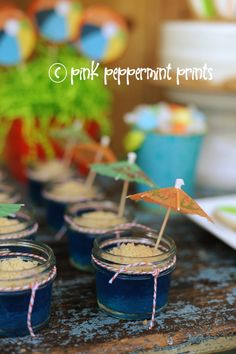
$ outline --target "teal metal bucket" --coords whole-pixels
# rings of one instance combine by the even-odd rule
[[[195,189],[196,172],[197,164],[201,147],[203,141],[204,135],[162,135],[155,133],[148,133],[141,147],[137,152],[137,161],[139,165],[152,180],[156,183],[159,188],[169,187],[174,186],[176,178],[181,178],[185,180],[185,185],[183,188],[189,195],[193,196]],[[136,186],[137,192],[142,192],[148,190],[147,186],[138,184]],[[154,205],[145,203],[145,206],[148,206],[153,209]]]

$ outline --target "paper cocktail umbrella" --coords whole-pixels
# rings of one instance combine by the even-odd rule
[[[64,128],[52,129],[51,132],[51,136],[52,136],[59,139],[68,140],[73,138],[78,139],[78,141],[85,143],[89,143],[93,141],[91,137],[82,129],[82,125],[80,121],[76,120],[71,126]]]
[[[87,165],[91,164],[95,162],[97,153],[101,152],[102,157],[100,162],[106,163],[110,162],[114,162],[118,161],[114,153],[108,145],[106,146],[102,143],[108,138],[104,136],[102,138],[100,143],[95,142],[81,143],[77,144],[75,148],[74,149],[74,156],[76,161],[83,164]]]
[[[86,144],[89,150],[91,151],[93,145],[94,155],[93,163],[99,163],[105,160],[107,162],[115,161],[117,160],[114,154],[110,148],[109,149],[110,141],[110,137],[104,135],[101,139],[100,144],[94,143]],[[96,176],[96,172],[95,172],[90,169],[90,171],[87,178],[85,183],[90,188],[93,184]]]
[[[49,41],[49,42],[59,44],[68,42],[76,39],[79,31],[80,24],[82,13],[82,7],[80,3],[76,0],[34,0],[31,4],[29,11],[34,19],[37,26],[38,30],[42,37]]]
[[[29,18],[20,10],[14,7],[10,6],[0,7],[0,65],[7,66],[16,65],[25,62],[29,58],[33,51],[35,47],[36,41],[36,36],[35,32],[34,27]]]
[[[82,18],[79,38],[75,43],[75,47],[85,55],[94,60],[105,63],[111,62],[118,59],[123,54],[127,47],[128,41],[128,30],[126,22],[121,16],[111,9],[105,6],[98,5],[94,5],[86,9]]]
[[[212,222],[211,218],[207,215],[201,207],[188,195],[180,188],[184,185],[184,181],[181,179],[177,179],[174,187],[158,189],[132,195],[127,197],[135,201],[140,201],[140,200],[151,203],[158,204],[167,208],[167,211],[161,228],[159,234],[155,247],[158,248],[161,239],[165,230],[166,225],[170,215],[171,210],[173,210],[180,213],[198,215],[206,218]]]
[[[14,214],[18,212],[21,208],[24,205],[22,204],[0,204],[0,217],[6,217],[12,214]]]
[[[77,142],[89,143],[93,142],[93,139],[82,129],[82,125],[80,121],[76,120],[74,124],[69,127],[65,128],[55,129],[51,130],[51,136],[55,138],[64,140],[66,143],[65,151],[63,159],[66,165],[69,166],[71,162],[73,153],[73,149]]]
[[[95,164],[91,165],[91,170],[101,175],[110,177],[116,180],[123,180],[124,182],[123,189],[120,202],[119,211],[119,216],[122,216],[124,212],[125,204],[128,188],[130,182],[134,182],[144,184],[153,187],[154,183],[148,178],[135,162],[136,160],[136,154],[132,152],[128,154],[128,161],[122,161],[114,163],[102,164]]]

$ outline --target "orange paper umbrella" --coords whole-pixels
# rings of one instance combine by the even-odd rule
[[[93,163],[99,163],[103,162],[104,163],[113,162],[117,161],[115,154],[113,152],[109,147],[110,143],[110,137],[104,135],[101,139],[100,144],[93,141],[91,142],[81,143],[74,147],[74,157],[76,161],[82,164],[87,166]],[[90,169],[88,176],[85,182],[88,187],[91,187],[97,174]]]
[[[206,218],[212,222],[212,220],[206,212],[188,195],[180,188],[184,185],[184,181],[181,179],[177,179],[174,187],[158,189],[132,195],[127,197],[133,200],[138,201],[142,200],[146,202],[158,204],[167,208],[167,211],[159,234],[155,248],[157,248],[159,244],[165,229],[171,210],[174,210],[180,213],[187,214],[192,214],[201,216]]]
[[[101,144],[95,142],[92,142],[88,143],[81,143],[77,145],[74,149],[74,157],[76,161],[83,164],[88,165],[92,164],[96,160],[96,156],[99,151],[101,154],[101,161],[99,161],[103,163],[114,162],[118,161],[115,155],[109,146],[105,146]]]

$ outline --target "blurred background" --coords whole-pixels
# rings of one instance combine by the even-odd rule
[[[132,0],[101,0],[79,1],[80,7],[71,12],[71,26],[78,26],[78,32],[70,38],[53,40],[49,38],[50,31],[59,33],[62,25],[55,19],[47,29],[43,28],[45,18],[38,14],[43,9],[48,11],[47,17],[60,1],[50,1],[14,0],[11,4],[21,9],[32,22],[35,30],[35,40],[28,36],[25,43],[33,43],[27,58],[20,60],[16,64],[1,64],[0,72],[1,132],[1,149],[3,159],[15,176],[24,181],[24,168],[34,160],[40,158],[52,158],[54,149],[60,155],[58,148],[46,136],[50,125],[63,127],[72,123],[75,118],[85,119],[85,129],[97,140],[104,134],[112,135],[112,147],[118,157],[122,158],[127,150],[135,150],[138,154],[138,162],[148,175],[161,186],[169,185],[177,177],[183,177],[188,180],[189,192],[194,193],[195,182],[203,188],[211,189],[218,193],[222,191],[232,192],[236,190],[236,121],[235,117],[236,109],[235,97],[236,83],[235,51],[236,25],[236,2],[232,0],[219,1],[155,0]],[[57,61],[71,65],[88,65],[93,58],[109,67],[150,67],[165,66],[170,62],[173,68],[181,67],[200,68],[205,64],[213,68],[213,80],[184,81],[177,87],[175,81],[139,81],[133,80],[130,86],[123,85],[119,86],[112,80],[106,88],[100,80],[95,83],[84,83],[77,87],[69,88],[51,83],[47,76],[48,64]],[[89,48],[87,37],[94,25],[105,28],[110,34],[109,41],[115,28],[120,30],[119,44],[110,47],[111,58],[98,56],[98,47],[102,45],[100,37],[93,37]],[[8,1],[1,1],[0,22],[2,39],[4,34],[4,26],[3,9],[10,6]],[[76,22],[76,11],[80,12],[79,23]],[[12,37],[14,33],[14,24],[9,30]],[[60,16],[65,11],[64,4],[60,9]]]

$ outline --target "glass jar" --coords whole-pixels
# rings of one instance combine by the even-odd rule
[[[47,324],[50,317],[51,301],[52,285],[56,275],[55,258],[52,250],[46,245],[30,241],[0,241],[0,337],[13,337],[24,336],[39,330]],[[37,265],[33,264],[30,268],[22,270],[5,270],[1,274],[1,262],[10,260],[19,258],[25,262],[29,262],[36,261]],[[35,290],[35,299],[31,298]]]
[[[96,189],[92,186],[92,193],[86,196],[86,187],[83,180],[78,179],[72,179],[65,181],[55,182],[47,185],[43,192],[43,196],[46,202],[46,215],[47,223],[53,230],[58,231],[63,227],[64,223],[64,215],[66,210],[69,206],[79,202],[84,202],[84,201],[100,199],[102,196],[98,194]],[[60,195],[56,192],[58,188],[62,188],[69,183],[74,183],[79,186],[85,189],[84,195],[82,191],[78,194],[73,190],[69,194]]]
[[[85,271],[93,271],[93,267],[91,262],[91,258],[93,245],[94,240],[98,237],[106,233],[115,228],[119,228],[121,223],[114,224],[114,222],[112,226],[102,228],[96,225],[96,220],[91,219],[90,225],[86,226],[79,224],[79,222],[75,222],[74,219],[76,217],[88,214],[94,211],[111,212],[118,213],[118,209],[117,205],[109,201],[103,201],[99,202],[80,203],[79,205],[75,205],[69,208],[68,212],[65,216],[65,220],[67,228],[67,234],[69,245],[70,263],[75,267],[80,270]],[[131,214],[126,211],[123,223],[131,222],[132,218]]]
[[[158,234],[153,231],[146,232],[135,229],[130,229],[127,235],[122,235],[118,238],[114,235],[107,235],[95,240],[92,254],[93,264],[96,275],[96,282],[97,300],[99,308],[114,317],[130,320],[143,320],[149,318],[153,315],[153,306],[155,301],[154,316],[163,309],[167,304],[172,271],[175,269],[176,255],[176,249],[174,241],[168,237],[163,237],[158,249],[161,250],[161,254],[157,256],[147,257],[121,257],[113,255],[111,260],[109,250],[115,247],[120,247],[123,243],[126,244],[132,243],[136,245],[144,245],[154,247]],[[153,274],[157,274],[157,282],[156,297],[154,302],[155,283]],[[112,283],[109,283],[114,276]]]
[[[19,193],[10,185],[6,183],[2,183],[0,186],[0,203],[16,203],[20,201],[21,199],[21,197]]]
[[[62,179],[74,177],[76,171],[72,168],[67,168],[63,166],[63,161],[55,159],[51,161],[45,161],[30,167],[27,171],[28,185],[28,190],[29,196],[34,205],[41,208],[44,204],[44,200],[42,196],[42,192],[44,187],[45,187],[46,183],[51,182]]]
[[[14,215],[2,218],[0,218],[0,241],[7,240],[25,239],[29,240],[33,240],[36,233],[38,229],[38,225],[33,218],[28,214],[20,211]]]

